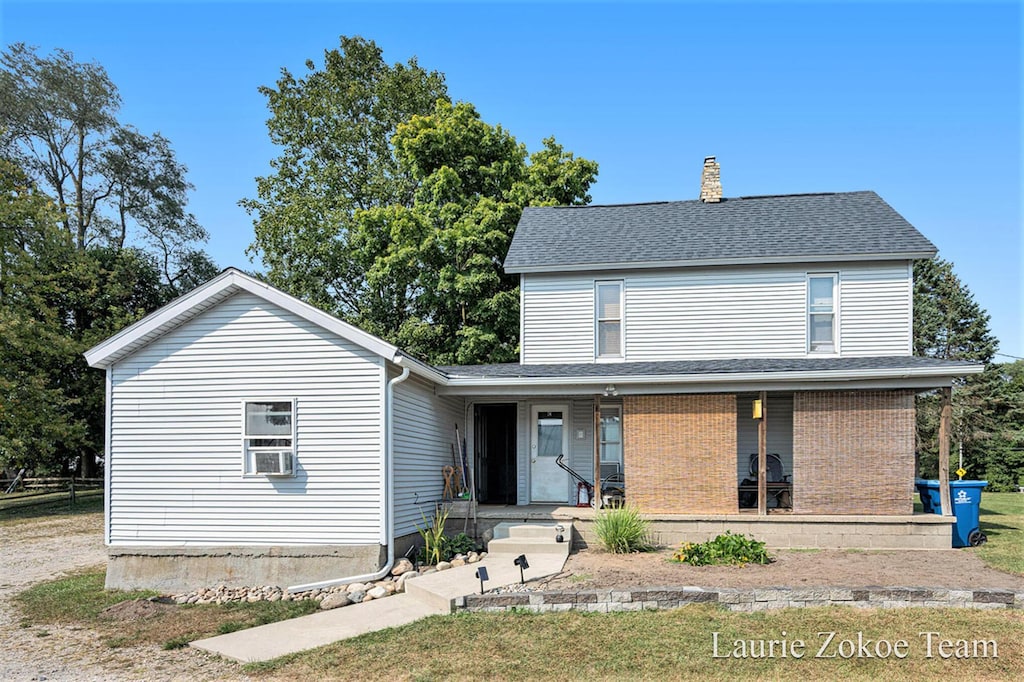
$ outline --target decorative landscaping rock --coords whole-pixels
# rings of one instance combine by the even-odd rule
[[[320,604],[320,609],[324,610],[328,610],[341,607],[346,606],[350,603],[348,592],[338,592],[340,593],[329,594]]]
[[[414,570],[412,562],[405,558],[400,558],[395,564],[391,571],[391,575],[398,576]]]
[[[467,563],[474,563],[479,562],[480,558],[479,554],[476,552],[471,552],[466,559]]]
[[[356,582],[349,584],[346,588],[347,592],[351,593],[359,591],[365,591],[366,587],[363,583]]]
[[[358,590],[360,591],[350,592],[347,593],[349,601],[352,603],[359,603],[365,600],[366,595],[366,591]]]
[[[384,588],[379,586],[371,589],[367,592],[367,596],[368,596],[374,599],[378,599],[386,596],[390,593]]]
[[[452,563],[445,561],[440,561],[436,566],[436,571],[441,571],[449,569],[452,567]]]
[[[450,563],[451,567],[457,567],[466,565],[466,560],[461,558],[454,558]]]

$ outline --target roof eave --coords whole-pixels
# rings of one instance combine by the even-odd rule
[[[795,371],[753,372],[647,375],[611,375],[539,377],[483,377],[449,376],[446,385],[453,387],[525,386],[529,385],[544,386],[567,384],[577,386],[608,385],[675,384],[733,384],[757,382],[788,383],[798,383],[818,381],[854,381],[879,379],[890,380],[913,379],[935,379],[950,380],[954,378],[980,373],[985,367],[980,364],[967,364],[955,367],[934,367],[867,369],[824,371]]]
[[[856,262],[931,259],[937,254],[936,250],[920,251],[893,252],[864,254],[828,254],[808,256],[791,256],[705,259],[624,262],[599,262],[562,265],[507,265],[503,268],[507,274],[552,273],[567,272],[675,268],[690,268],[716,266],[789,264],[835,262]]]

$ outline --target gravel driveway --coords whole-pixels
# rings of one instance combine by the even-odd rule
[[[90,630],[76,626],[54,625],[21,627],[11,597],[35,583],[72,571],[102,564],[107,559],[102,539],[102,514],[96,513],[70,517],[33,519],[0,525],[0,673],[0,680],[15,682],[42,680],[98,682],[192,680],[245,680],[249,678],[239,674],[237,665],[225,662],[190,648],[166,651],[152,645],[111,649]]]

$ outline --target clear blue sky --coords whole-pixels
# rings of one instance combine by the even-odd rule
[[[2,0],[0,34],[4,44],[22,40],[48,52],[58,46],[105,67],[123,96],[122,121],[169,137],[196,188],[189,207],[212,235],[207,249],[220,266],[253,267],[243,252],[252,239],[251,220],[235,202],[255,194],[254,176],[265,174],[276,153],[265,134],[266,105],[256,87],[274,83],[282,66],[301,74],[308,58],[322,64],[323,50],[337,47],[339,35],[360,35],[377,41],[389,63],[417,56],[424,67],[445,72],[452,98],[474,103],[487,122],[505,126],[532,150],[549,134],[574,152],[600,162],[600,177],[592,193],[596,204],[697,198],[702,157],[718,156],[726,196],[874,189],[936,244],[990,315],[1003,353],[1024,357],[1022,326],[1021,119],[1021,3],[811,3],[507,4],[211,2],[141,3]]]

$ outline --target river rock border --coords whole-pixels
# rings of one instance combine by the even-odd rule
[[[735,588],[657,587],[568,591],[539,591],[472,595],[456,598],[453,603],[453,611],[492,612],[519,610],[542,613],[568,611],[609,612],[672,609],[695,603],[716,603],[732,611],[746,612],[817,606],[848,606],[860,608],[947,607],[989,609],[1015,608],[1024,610],[1024,593],[1003,589],[958,590],[941,588],[897,587],[889,588],[870,586],[861,588],[793,588],[779,587],[744,589]]]

